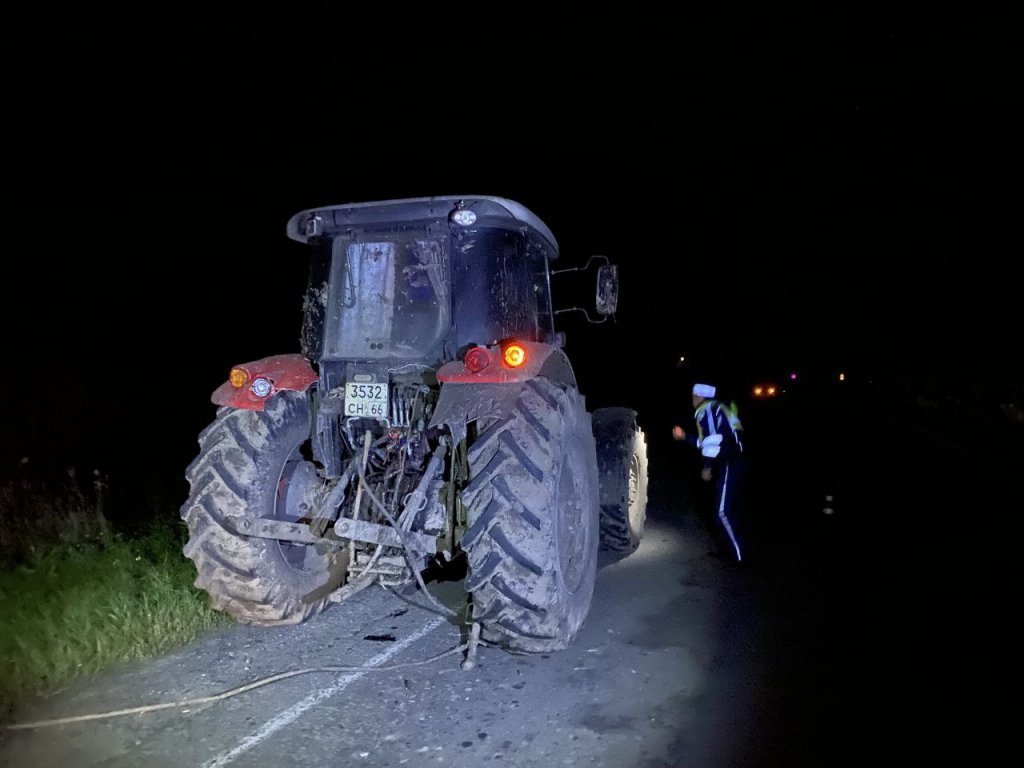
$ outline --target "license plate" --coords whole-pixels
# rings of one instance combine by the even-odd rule
[[[352,417],[386,418],[388,413],[388,385],[384,383],[361,383],[351,382],[346,384],[345,401],[345,417]]]

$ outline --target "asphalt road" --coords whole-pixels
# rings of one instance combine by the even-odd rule
[[[664,521],[655,508],[644,544],[632,557],[602,567],[595,602],[585,629],[571,649],[548,656],[517,656],[490,649],[481,650],[477,669],[462,672],[457,656],[410,669],[346,674],[315,674],[291,679],[189,712],[172,711],[4,735],[3,764],[33,766],[270,766],[310,764],[385,766],[443,764],[472,767],[488,760],[513,765],[674,765],[674,755],[686,754],[690,765],[720,765],[722,753],[742,747],[736,733],[758,672],[732,656],[738,646],[729,640],[720,564],[703,556],[700,532],[688,532],[685,520]],[[50,718],[209,695],[285,669],[335,664],[376,666],[431,657],[461,642],[457,628],[382,591],[372,591],[331,609],[303,626],[277,629],[228,628],[154,662],[120,670],[62,693],[21,713],[19,719]],[[459,583],[436,587],[452,606],[464,599]],[[373,637],[395,637],[394,641],[368,640]]]
[[[641,549],[625,559],[602,558],[591,615],[574,646],[546,656],[520,656],[483,648],[477,668],[464,672],[453,655],[423,666],[383,670],[391,664],[428,659],[462,642],[458,628],[381,590],[366,592],[300,626],[276,629],[228,627],[153,662],[122,668],[31,705],[17,715],[24,722],[211,695],[277,672],[326,665],[368,665],[377,671],[306,674],[206,706],[1,734],[0,766],[396,766],[565,765],[625,767],[822,766],[958,758],[967,763],[994,760],[1009,714],[993,702],[1009,689],[1010,658],[1004,655],[1009,545],[996,525],[1008,468],[941,439],[869,396],[783,404],[748,412],[746,515],[743,533],[748,559],[739,568],[711,554],[711,538],[694,506],[701,490],[685,447],[652,438],[649,519]],[[460,583],[431,586],[452,607],[465,601]],[[833,496],[834,514],[823,514],[825,494]]]

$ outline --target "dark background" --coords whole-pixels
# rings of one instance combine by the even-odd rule
[[[798,372],[799,408],[762,409],[741,403],[751,466],[753,584],[778,620],[805,627],[790,660],[806,713],[778,707],[776,717],[799,744],[819,725],[828,753],[921,755],[949,758],[952,740],[970,765],[981,747],[1011,733],[1008,620],[1016,541],[1005,531],[1019,505],[1022,423],[999,420],[1024,398],[1022,373],[1020,35],[1013,13],[988,4],[712,4],[657,10],[636,3],[571,12],[530,5],[387,7],[321,2],[262,12],[252,4],[53,10],[7,3],[0,12],[0,40],[4,269],[0,282],[1,481],[11,473],[101,470],[120,520],[173,511],[187,496],[184,472],[215,409],[209,398],[234,363],[297,350],[308,254],[284,235],[291,214],[315,206],[413,196],[480,194],[512,198],[535,212],[557,234],[565,267],[602,253],[618,263],[623,287],[616,322],[590,327],[577,315],[558,316],[588,404],[633,406],[648,433],[653,516],[681,510],[694,488],[667,430],[690,414],[689,385],[696,375],[741,398],[752,382]],[[826,494],[835,496],[836,515],[821,515]]]
[[[662,12],[635,5],[565,12],[519,4],[486,10],[457,5],[411,11],[314,2],[271,13],[251,6],[49,10],[6,6],[2,13],[4,238],[2,378],[7,394],[1,441],[5,468],[28,456],[37,464],[97,466],[122,478],[162,477],[184,498],[183,472],[200,429],[214,417],[209,395],[234,363],[297,350],[307,254],[284,236],[287,217],[301,209],[337,203],[441,194],[492,194],[523,202],[555,231],[567,267],[603,253],[619,264],[623,289],[616,323],[590,327],[575,315],[559,316],[581,384],[592,405],[631,405],[657,434],[689,411],[687,382],[696,374],[741,395],[751,381],[799,370],[803,381],[833,381],[837,373],[935,397],[967,392],[978,403],[1019,402],[1021,379],[1021,169],[1018,71],[1020,50],[1011,16],[988,7],[914,4],[691,7]]]

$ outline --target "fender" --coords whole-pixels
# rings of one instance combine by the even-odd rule
[[[264,410],[266,402],[282,391],[305,391],[319,379],[308,361],[302,354],[287,354],[269,357],[235,366],[232,370],[244,372],[244,379],[236,386],[230,378],[216,389],[211,396],[212,402],[221,406],[260,411]],[[260,384],[265,381],[269,384],[269,389],[261,395],[256,392],[260,390]]]
[[[503,345],[498,344],[485,347],[490,356],[490,362],[480,370],[475,372],[468,370],[462,361],[454,361],[446,364],[437,371],[437,378],[442,384],[440,395],[430,422],[431,426],[447,425],[456,443],[465,437],[467,423],[485,416],[504,417],[509,414],[525,382],[541,376],[577,389],[575,376],[568,359],[561,349],[547,344],[523,341],[518,343],[527,350],[527,361],[519,368],[510,368],[502,362]]]
[[[489,362],[479,370],[471,371],[462,360],[451,361],[437,370],[437,378],[441,383],[468,384],[506,384],[521,383],[533,378],[542,377],[561,382],[576,388],[576,380],[570,364],[564,352],[558,347],[546,343],[514,340],[526,350],[526,360],[521,366],[513,368],[503,362],[503,350],[513,342],[509,341],[482,347],[475,347],[469,351],[485,350]]]

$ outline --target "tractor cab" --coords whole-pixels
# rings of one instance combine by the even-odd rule
[[[559,251],[553,234],[535,215],[513,201],[489,197],[439,197],[326,207],[301,212],[288,221],[288,236],[313,247],[309,286],[304,304],[303,352],[312,362],[369,361],[421,362],[434,366],[456,359],[462,350],[512,337],[535,342],[548,342],[554,335],[549,268]]]

